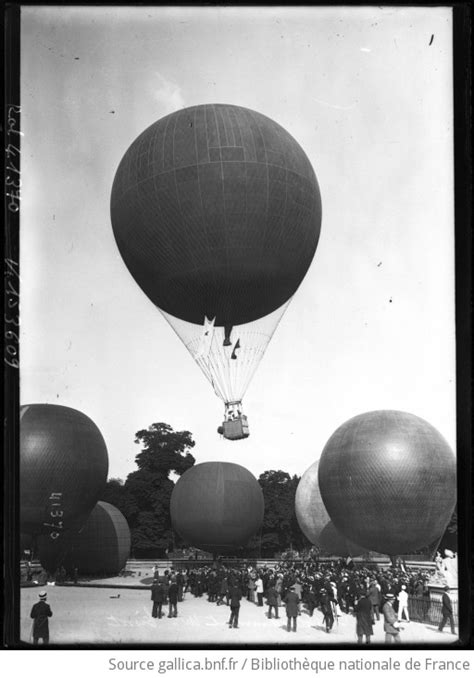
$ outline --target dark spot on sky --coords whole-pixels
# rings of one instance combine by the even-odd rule
[[[433,42],[434,38],[434,34],[432,34],[431,37],[429,44],[430,47]]]
[[[80,58],[78,57],[73,58],[76,60],[80,60]]]
[[[390,298],[389,301],[389,303],[392,303],[392,298]]]
[[[112,114],[115,114],[115,111],[113,110],[109,112]]]
[[[377,267],[380,267],[382,264],[382,262],[379,262],[377,265]]]

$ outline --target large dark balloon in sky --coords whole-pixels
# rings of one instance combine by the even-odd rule
[[[255,535],[262,525],[264,509],[264,501],[261,487],[253,475],[245,468],[237,464],[225,462],[205,462],[192,467],[181,476],[172,492],[170,508],[173,527],[186,542],[211,553],[224,553],[245,545]]]
[[[106,483],[108,468],[108,455],[103,436],[93,421],[80,411],[67,407],[48,404],[33,404],[20,407],[20,524],[22,532],[33,535],[46,535],[54,542],[70,530],[78,530],[84,523],[97,501]]]
[[[245,324],[262,317],[282,306],[296,291],[312,261],[319,238],[321,219],[321,200],[316,176],[306,154],[292,136],[276,122],[257,112],[236,105],[210,104],[182,109],[155,122],[136,139],[125,154],[115,175],[111,199],[111,216],[114,234],[121,254],[133,277],[150,299],[162,310],[183,320],[202,325],[205,316],[216,319],[216,326]]]
[[[323,501],[337,529],[357,543],[369,549],[392,555],[408,553],[426,546],[441,537],[451,517],[456,501],[456,468],[455,457],[447,442],[431,424],[412,414],[397,411],[383,410],[358,415],[341,425],[327,442],[319,461],[319,485]]]
[[[310,542],[330,554],[341,556],[351,555],[355,556],[360,555],[366,550],[349,540],[335,528],[322,500],[318,479],[319,460],[317,460],[305,471],[298,484],[295,496],[295,512],[300,528]]]

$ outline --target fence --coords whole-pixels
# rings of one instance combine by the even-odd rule
[[[419,597],[409,596],[408,603],[409,616],[411,621],[420,622],[437,625],[442,621],[442,604],[441,600],[435,600],[425,597]],[[452,601],[453,615],[455,625],[458,625],[458,604],[457,600]]]

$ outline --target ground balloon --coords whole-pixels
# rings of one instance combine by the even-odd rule
[[[263,521],[264,503],[262,489],[253,475],[245,468],[237,464],[225,462],[204,462],[191,468],[182,475],[174,487],[171,497],[171,516],[173,527],[183,540],[192,545],[212,553],[225,553],[245,545],[259,530]]]
[[[407,553],[422,548],[442,536],[452,514],[456,500],[456,470],[455,457],[447,442],[431,424],[413,414],[389,410],[381,410],[358,415],[340,426],[327,442],[320,459],[319,470],[319,485],[323,501],[336,528],[359,544],[369,549],[392,555]]]
[[[298,484],[295,497],[295,510],[298,523],[302,531],[310,542],[331,554],[342,556],[352,555],[356,556],[364,552],[363,548],[346,539],[334,526],[324,505],[319,488],[318,476],[319,460],[317,460],[305,471]]]
[[[97,501],[106,483],[108,468],[108,456],[104,439],[94,422],[80,411],[65,406],[46,404],[33,404],[20,407],[20,524],[22,532],[32,535],[47,535],[54,543],[68,530],[78,531]]]
[[[99,501],[93,509],[80,532],[72,536],[61,561],[66,570],[71,571],[76,567],[80,574],[115,574],[121,571],[125,566],[130,554],[131,539],[129,526],[123,514],[114,506],[106,502]],[[50,552],[46,543],[44,549],[40,549],[40,560],[46,568],[46,560],[51,558]]]

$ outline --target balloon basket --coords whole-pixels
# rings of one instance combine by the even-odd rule
[[[221,427],[219,427],[219,431],[223,436],[225,438],[229,440],[240,440],[249,437],[249,429],[247,415],[241,415],[232,420],[228,420],[223,422]]]

